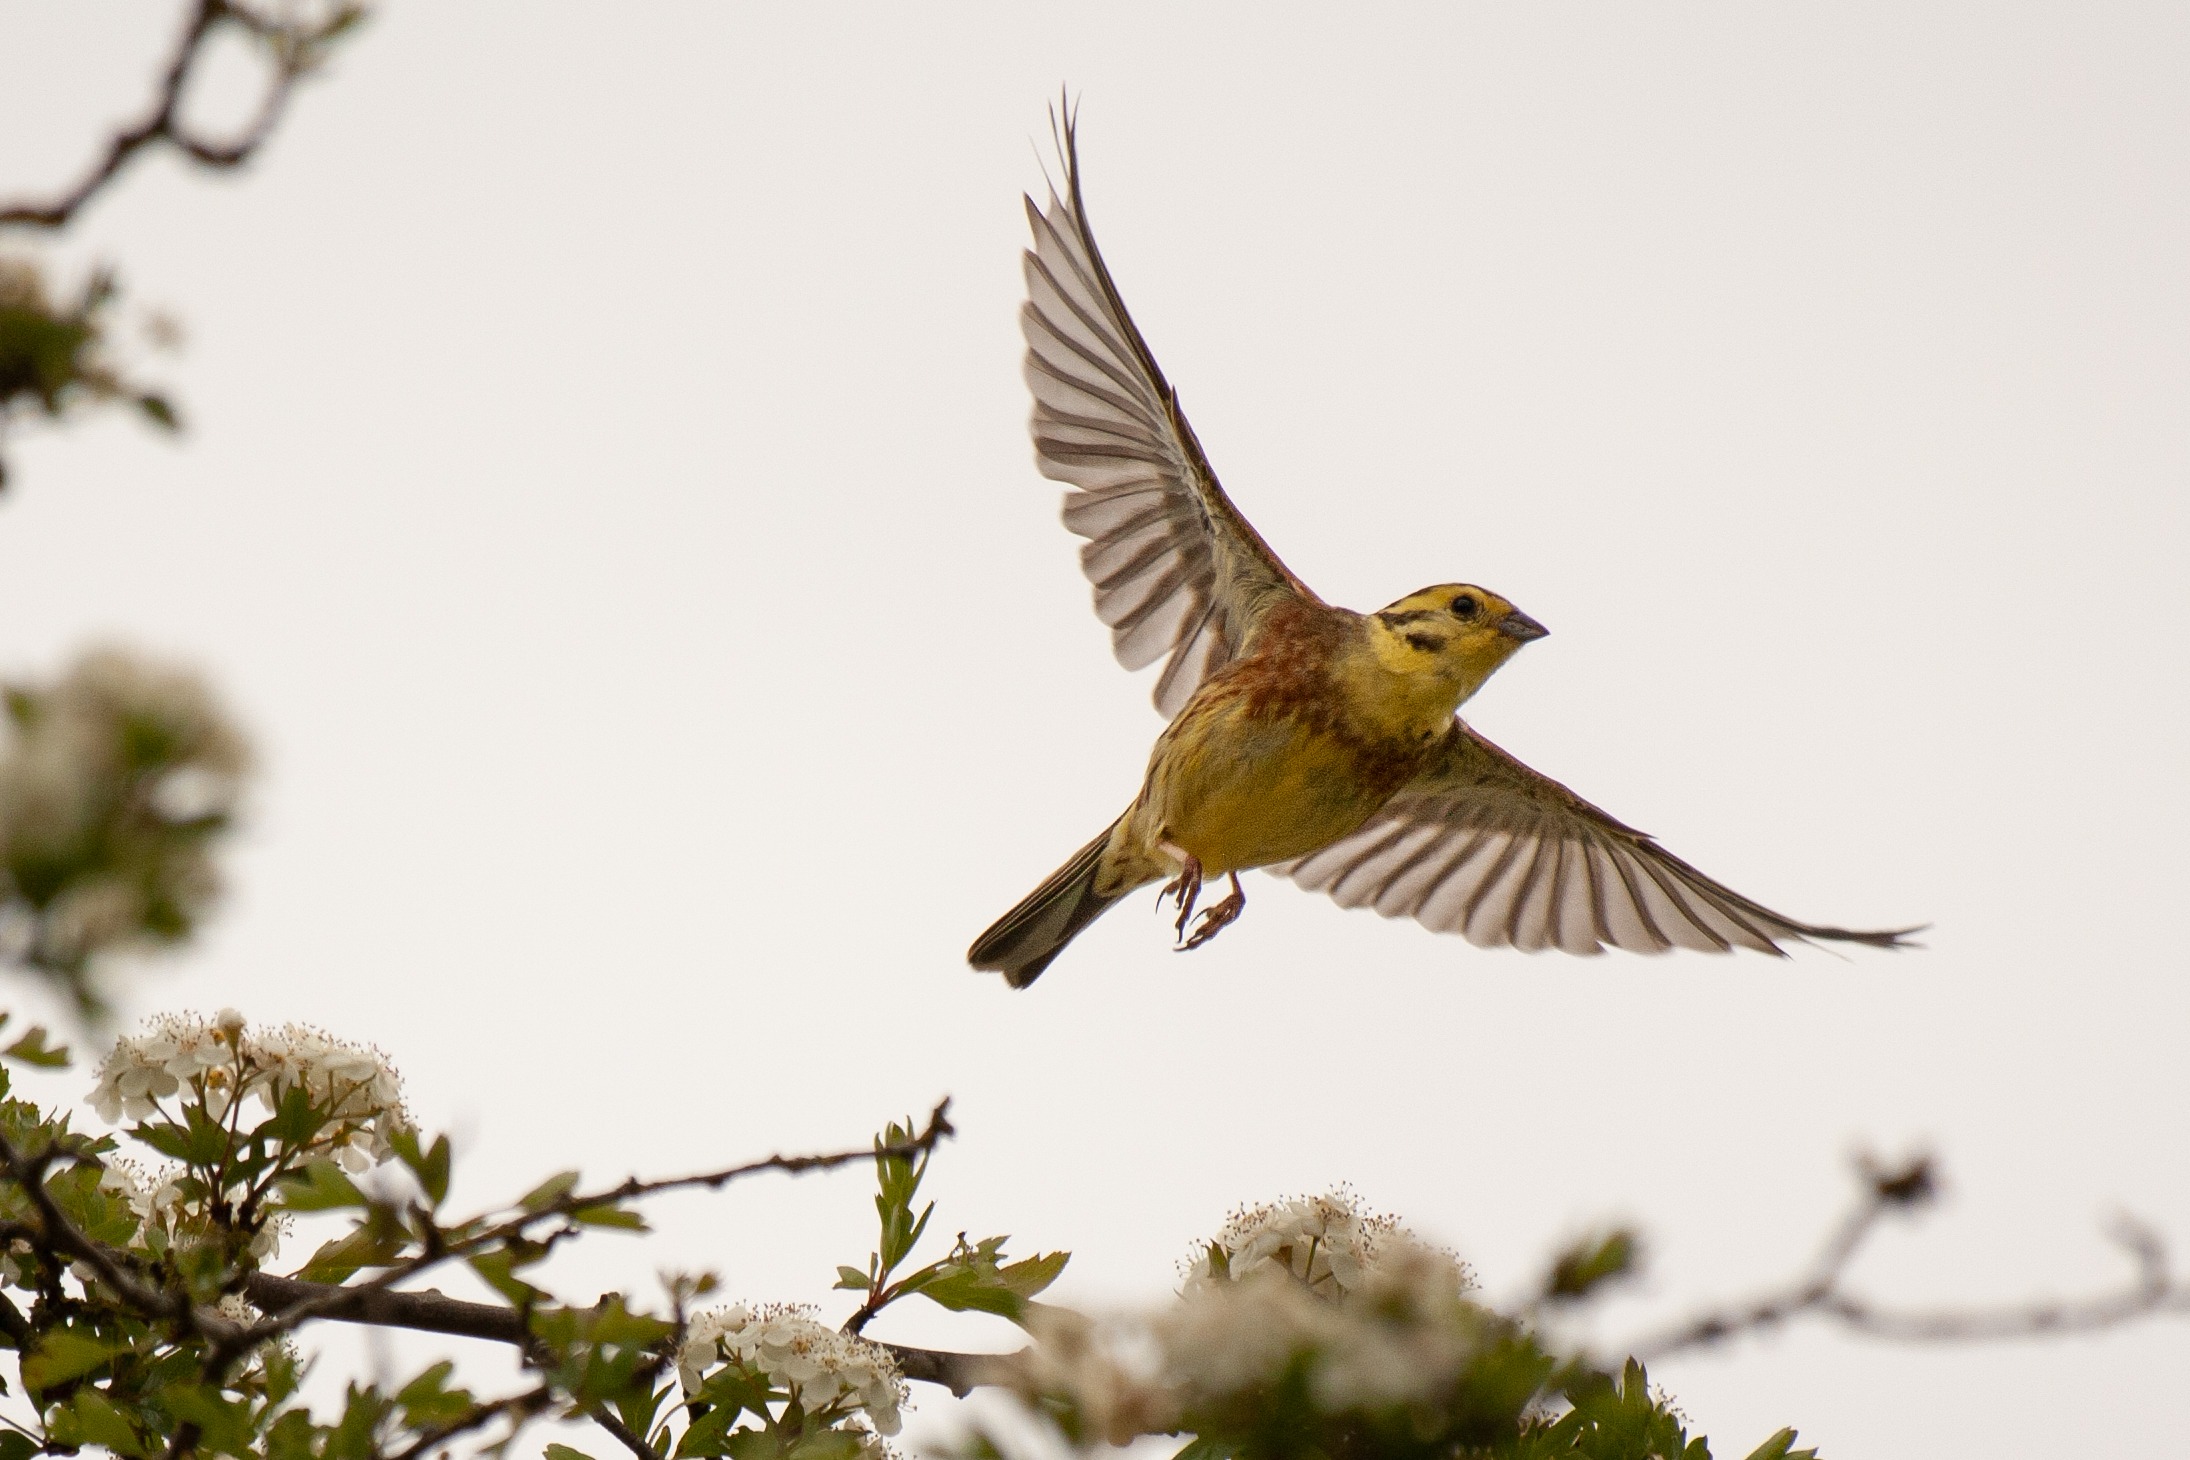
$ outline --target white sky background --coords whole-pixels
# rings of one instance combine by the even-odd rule
[[[132,988],[133,1010],[230,1005],[379,1042],[399,1060],[423,1121],[460,1135],[459,1200],[487,1203],[573,1163],[604,1179],[848,1142],[949,1092],[963,1135],[937,1162],[938,1227],[1074,1250],[1064,1302],[1153,1299],[1232,1204],[1344,1180],[1472,1259],[1494,1295],[1524,1288],[1554,1243],[1599,1217],[1641,1222],[1655,1259],[1608,1335],[1792,1274],[1843,1204],[1851,1150],[1937,1149],[1952,1180],[1948,1205],[1880,1243],[1859,1281],[1909,1304],[2017,1299],[2116,1282],[2100,1221],[2127,1208],[2190,1245],[2181,905],[2190,450],[2190,17],[2166,4],[1353,8],[398,4],[342,52],[243,179],[140,166],[64,242],[188,324],[187,352],[154,364],[192,423],[178,445],[123,420],[18,438],[0,518],[0,673],[48,674],[86,642],[114,636],[202,664],[257,735],[266,764],[226,908],[201,944]],[[1125,804],[1157,728],[1143,677],[1117,669],[1023,430],[1018,256],[1058,83],[1081,92],[1088,206],[1120,284],[1235,499],[1296,571],[1333,601],[1364,609],[1449,578],[1490,585],[1551,626],[1470,708],[1493,738],[1737,887],[1795,916],[1865,926],[1932,920],[1924,953],[1645,959],[1487,953],[1254,877],[1246,920],[1188,959],[1138,898],[1099,924],[1027,995],[964,969],[965,944]],[[2177,1323],[2086,1341],[1923,1352],[1803,1328],[1656,1371],[1726,1455],[1791,1422],[1832,1458],[2155,1453],[2170,1445],[2190,1333]],[[0,192],[47,191],[144,100],[179,6],[0,0]],[[577,1296],[712,1264],[739,1295],[815,1299],[870,1240],[863,1174],[665,1203],[658,1239],[599,1238],[561,1269]],[[983,1326],[907,1314],[879,1331],[911,1342],[1002,1341]]]

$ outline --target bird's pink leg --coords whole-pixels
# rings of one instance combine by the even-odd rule
[[[1244,909],[1246,899],[1236,873],[1229,874],[1231,892],[1225,898],[1205,910],[1192,934],[1183,941],[1175,951],[1189,951],[1201,946],[1216,936],[1222,929],[1238,919]],[[1183,932],[1184,919],[1182,915],[1181,926]]]

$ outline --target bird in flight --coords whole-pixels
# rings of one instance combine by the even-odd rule
[[[1260,867],[1352,907],[1368,906],[1483,945],[1573,953],[1755,950],[1781,956],[1783,943],[1824,940],[1897,947],[1913,929],[1867,932],[1800,923],[1738,894],[1495,746],[1457,717],[1457,710],[1515,651],[1548,631],[1506,599],[1472,584],[1433,585],[1367,615],[1326,604],[1282,563],[1224,493],[1176,397],[1119,295],[1086,221],[1073,117],[1066,112],[1059,139],[1065,195],[1025,203],[1035,242],[1023,258],[1028,297],[1022,311],[1035,457],[1044,476],[1067,484],[1062,519],[1086,543],[1080,558],[1119,661],[1130,670],[1165,661],[1153,697],[1169,723],[1156,742],[1140,792],[1121,816],[973,943],[968,962],[1026,988],[1083,928],[1130,891],[1160,881],[1175,902],[1180,950],[1200,947],[1242,913],[1239,871]],[[1230,890],[1193,920],[1204,881],[1222,876]]]

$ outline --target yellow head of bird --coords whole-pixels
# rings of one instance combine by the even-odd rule
[[[1503,597],[1473,584],[1446,584],[1426,588],[1406,596],[1368,618],[1368,629],[1377,660],[1388,671],[1420,682],[1437,700],[1451,694],[1447,715],[1474,692],[1526,642],[1545,636],[1549,631]]]

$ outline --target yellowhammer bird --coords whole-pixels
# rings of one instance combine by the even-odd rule
[[[1260,866],[1332,897],[1491,945],[1595,955],[1606,945],[1639,952],[1748,948],[1779,955],[1781,941],[1842,940],[1894,948],[1912,929],[1865,933],[1796,922],[1735,893],[1479,736],[1455,712],[1508,657],[1547,630],[1498,594],[1464,583],[1425,588],[1367,616],[1325,604],[1284,566],[1228,499],[1111,279],[1087,224],[1071,116],[1061,135],[1065,196],[1026,205],[1036,244],[1024,257],[1029,297],[1022,314],[1037,461],[1045,476],[1067,483],[1064,523],[1089,542],[1080,556],[1121,663],[1136,670],[1168,654],[1154,701],[1172,721],[1156,742],[1141,791],[1122,816],[973,943],[968,961],[1026,988],[1076,934],[1129,891],[1168,878],[1183,950],[1199,946],[1240,915],[1245,899],[1236,873]],[[1231,890],[1188,929],[1204,878],[1228,875]]]

